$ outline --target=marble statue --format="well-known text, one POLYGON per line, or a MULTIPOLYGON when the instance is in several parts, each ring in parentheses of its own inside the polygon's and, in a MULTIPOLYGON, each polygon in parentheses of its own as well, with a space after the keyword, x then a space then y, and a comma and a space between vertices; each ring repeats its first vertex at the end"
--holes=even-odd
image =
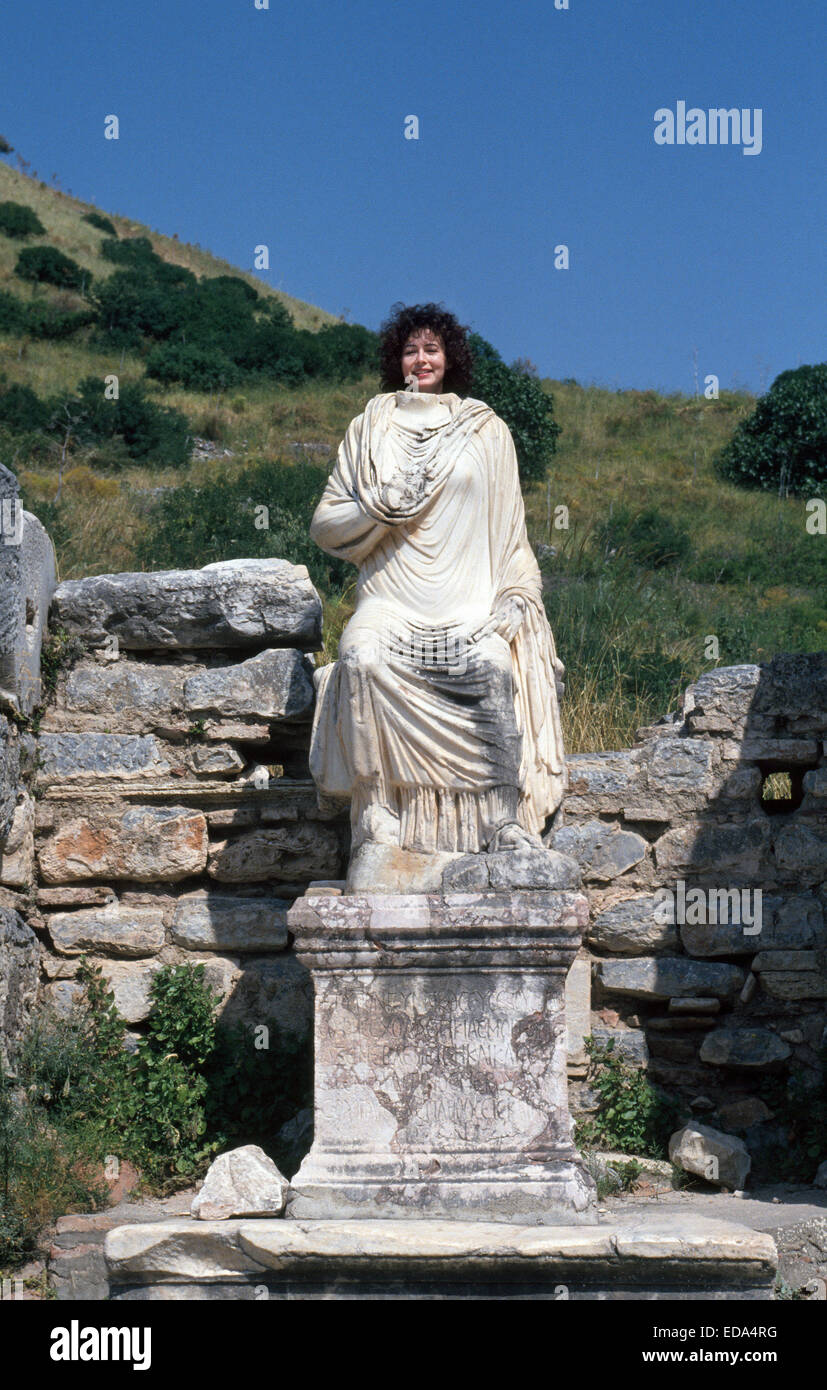
POLYGON ((514 443, 506 424, 484 402, 443 388, 451 365, 443 335, 427 322, 416 324, 401 340, 398 379, 409 387, 378 393, 349 425, 332 474, 311 523, 311 536, 322 549, 359 566, 355 611, 341 637, 338 660, 316 672, 317 700, 310 756, 311 771, 321 793, 350 800, 354 848, 367 840, 421 852, 499 850, 541 845, 540 832, 563 798, 565 765, 558 701, 564 671, 543 606, 539 568, 528 542, 514 443))

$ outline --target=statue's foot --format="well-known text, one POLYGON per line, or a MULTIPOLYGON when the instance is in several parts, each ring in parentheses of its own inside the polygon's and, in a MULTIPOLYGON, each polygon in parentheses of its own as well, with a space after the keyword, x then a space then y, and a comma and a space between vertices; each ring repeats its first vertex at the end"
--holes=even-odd
POLYGON ((494 853, 505 850, 534 849, 541 849, 545 848, 540 836, 527 830, 516 821, 507 823, 497 829, 488 847, 488 853, 494 853))
POLYGON ((356 840, 359 844, 369 841, 380 844, 399 846, 400 842, 401 828, 400 817, 385 806, 375 803, 367 807, 360 818, 356 840))

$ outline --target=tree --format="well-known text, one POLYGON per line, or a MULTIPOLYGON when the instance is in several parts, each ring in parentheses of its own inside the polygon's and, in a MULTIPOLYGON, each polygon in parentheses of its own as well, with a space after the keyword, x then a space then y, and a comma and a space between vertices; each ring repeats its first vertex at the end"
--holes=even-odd
POLYGON ((491 344, 476 334, 470 334, 468 341, 474 360, 471 394, 487 403, 505 422, 513 436, 522 482, 530 482, 543 479, 556 448, 556 440, 560 430, 553 417, 553 399, 533 377, 506 365, 491 344))
POLYGON ((780 374, 749 416, 738 425, 732 438, 719 455, 716 464, 719 474, 728 480, 745 486, 778 491, 780 497, 791 495, 807 496, 824 492, 827 481, 827 362, 815 365, 804 365, 780 374))

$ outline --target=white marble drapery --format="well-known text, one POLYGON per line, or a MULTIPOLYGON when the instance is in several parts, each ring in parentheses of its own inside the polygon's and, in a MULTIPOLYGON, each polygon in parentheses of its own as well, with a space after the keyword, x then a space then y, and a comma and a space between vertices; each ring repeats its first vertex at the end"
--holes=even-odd
POLYGON ((517 821, 535 833, 560 803, 565 785, 565 762, 555 679, 562 671, 542 602, 539 568, 528 543, 513 440, 504 422, 484 403, 450 393, 415 397, 399 392, 378 394, 349 426, 330 479, 311 524, 311 536, 324 550, 359 565, 356 610, 342 636, 338 661, 316 672, 317 700, 310 756, 311 771, 321 791, 363 805, 372 796, 401 817, 401 844, 408 849, 484 849, 492 814, 517 821), (488 618, 511 596, 522 599, 526 617, 510 645, 496 634, 469 646, 465 682, 488 678, 493 694, 476 702, 459 700, 445 682, 388 658, 386 634, 444 630, 464 636, 488 618))

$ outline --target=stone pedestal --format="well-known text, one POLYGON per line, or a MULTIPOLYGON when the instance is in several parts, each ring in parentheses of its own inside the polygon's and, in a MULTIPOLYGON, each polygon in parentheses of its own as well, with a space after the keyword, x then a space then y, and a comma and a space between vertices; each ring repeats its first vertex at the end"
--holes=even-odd
POLYGON ((304 896, 287 915, 298 957, 311 971, 315 989, 315 1140, 292 1184, 287 1215, 296 1218, 444 1217, 542 1225, 595 1222, 594 1184, 572 1143, 567 1094, 564 983, 588 918, 588 900, 577 891, 493 891, 455 894, 304 896))

